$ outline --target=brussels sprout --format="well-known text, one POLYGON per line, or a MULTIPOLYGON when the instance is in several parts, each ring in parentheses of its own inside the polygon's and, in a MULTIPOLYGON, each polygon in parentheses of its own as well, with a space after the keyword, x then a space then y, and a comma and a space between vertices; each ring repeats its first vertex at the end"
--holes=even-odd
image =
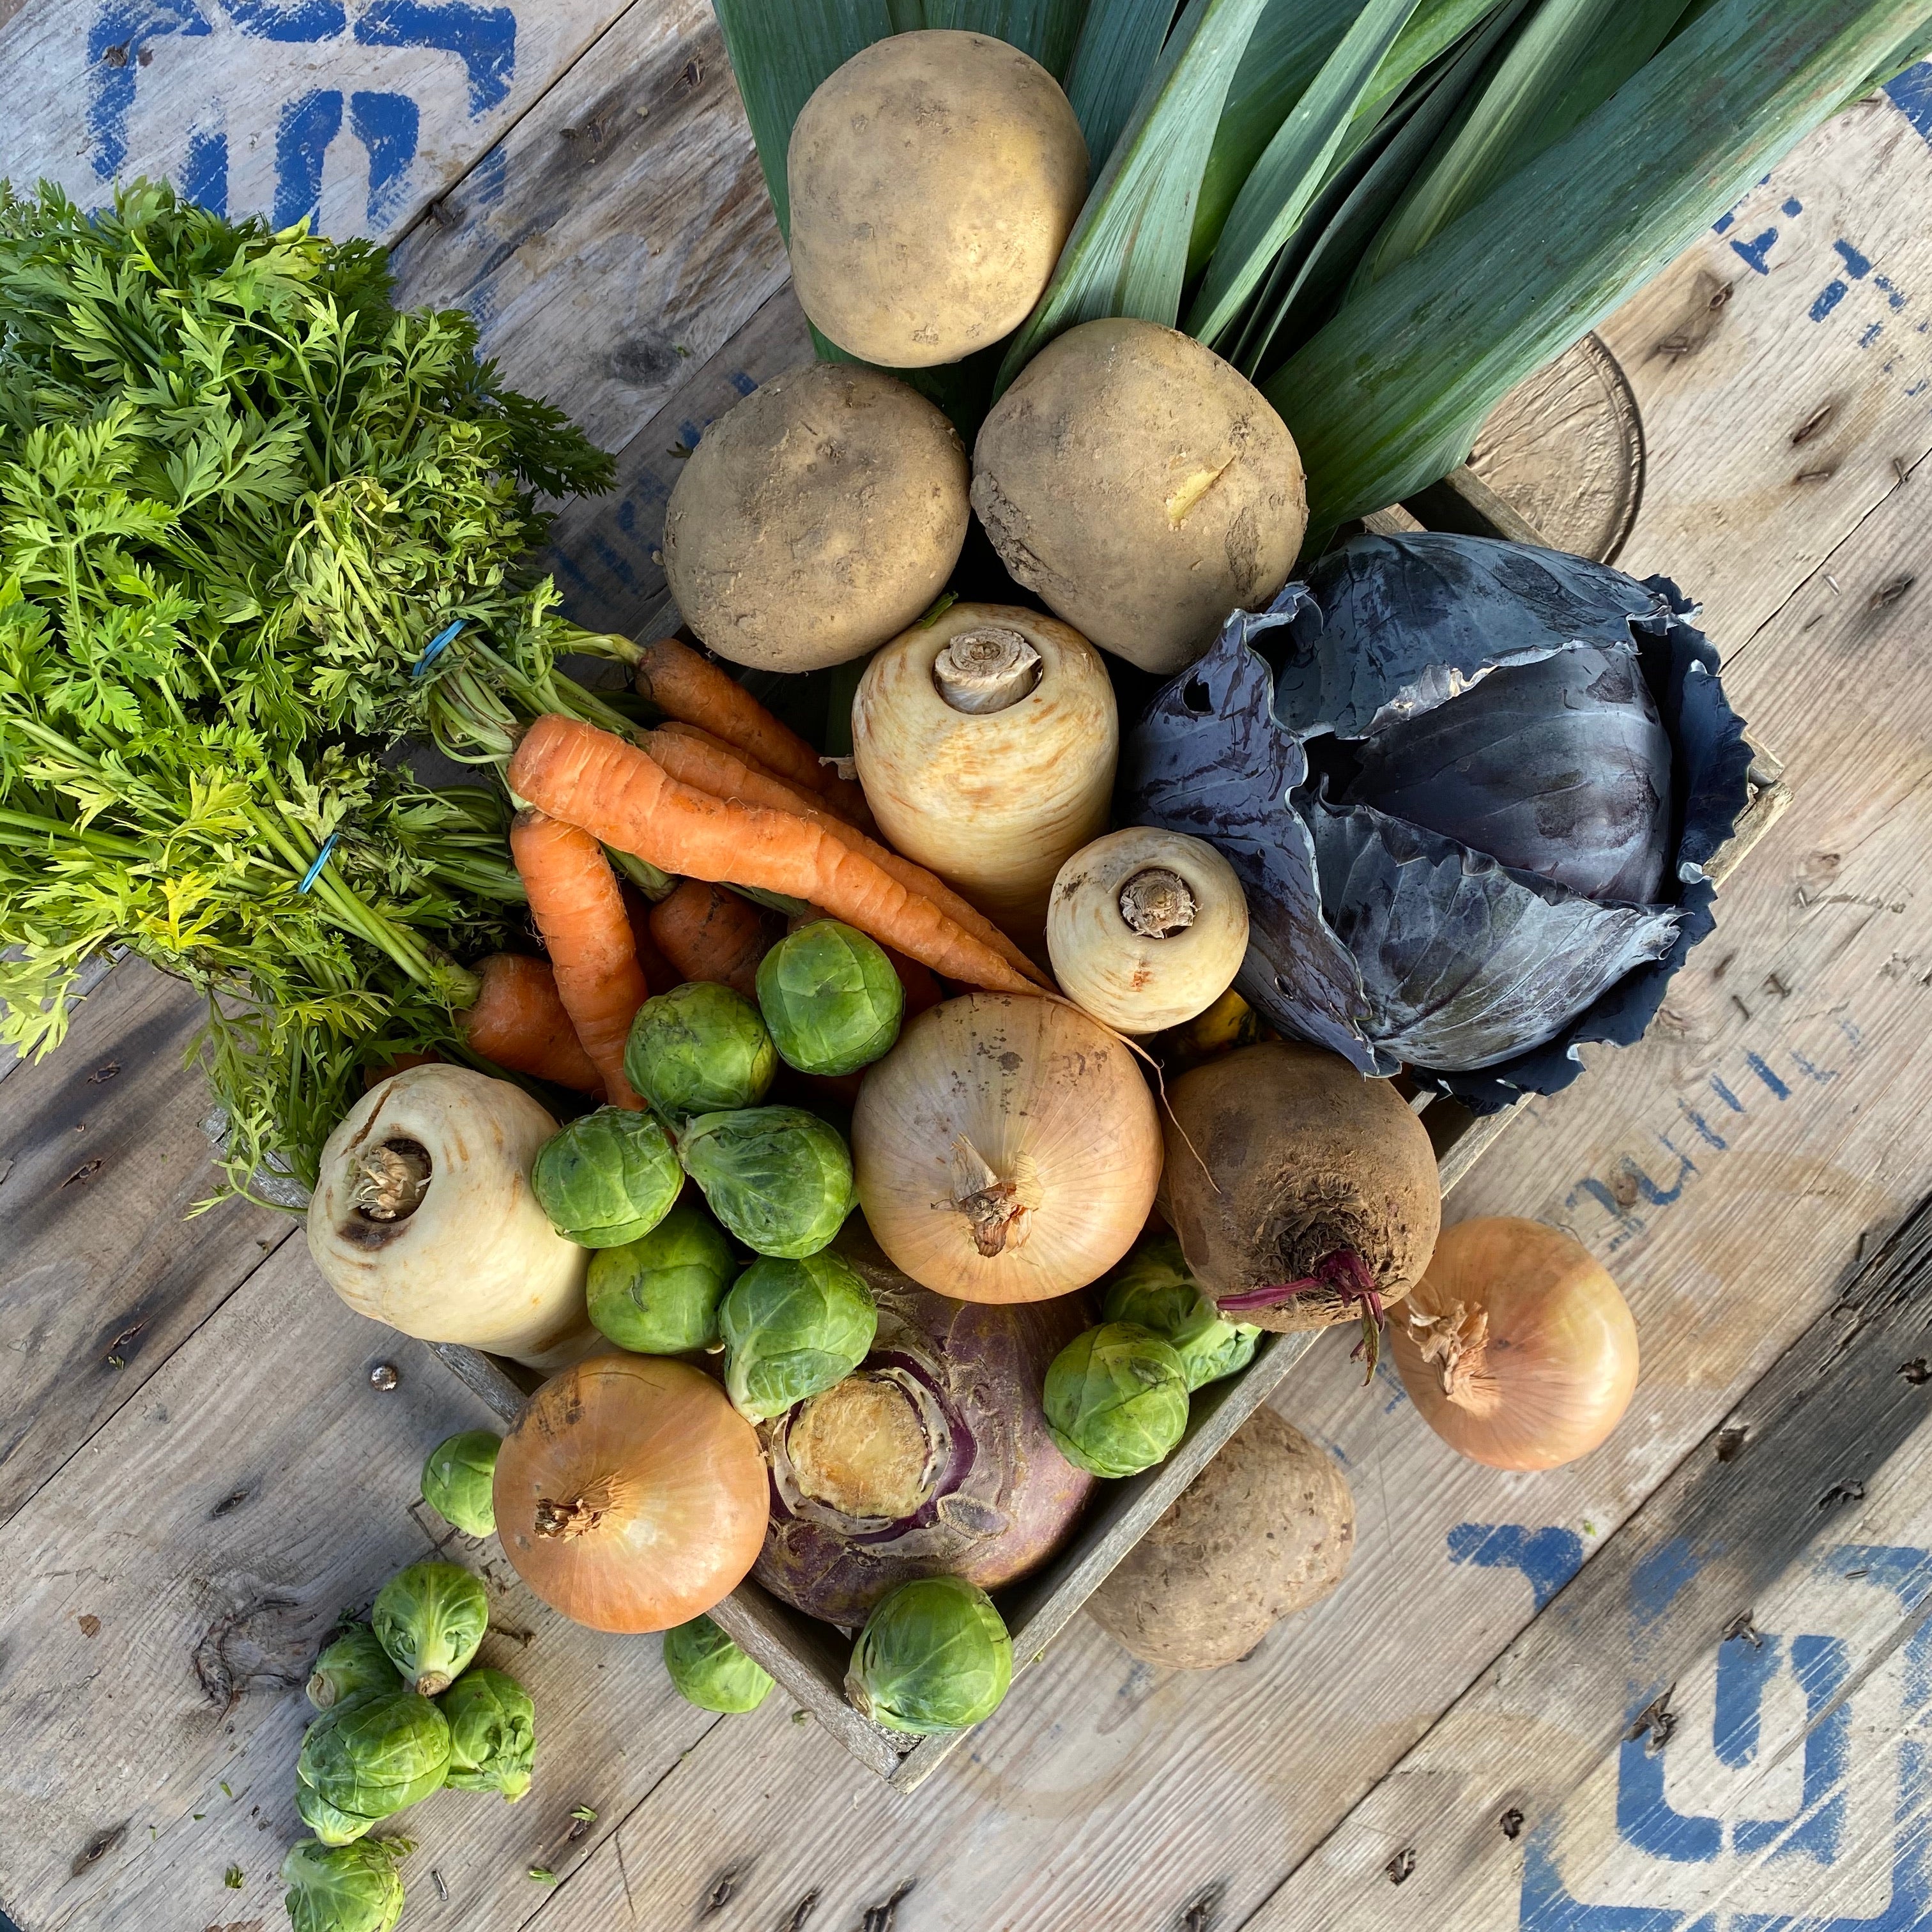
POLYGON ((884 1056, 898 1038, 904 1007, 904 986, 883 949, 866 934, 835 920, 820 920, 801 928, 767 952, 757 970, 756 987, 759 1006, 779 1055, 791 1066, 810 1074, 835 1077, 854 1072, 884 1056))
POLYGON ((426 1698, 439 1694, 470 1664, 488 1628, 488 1600, 481 1581, 458 1564, 424 1561, 401 1570, 379 1591, 372 1608, 371 1623, 384 1648, 403 1676, 426 1698))
POLYGON ((1178 1240, 1165 1236, 1145 1243, 1120 1265, 1106 1285, 1102 1312, 1106 1322, 1137 1324, 1166 1339, 1180 1357, 1190 1391, 1240 1370, 1252 1360, 1262 1330, 1252 1324, 1228 1322, 1200 1288, 1185 1262, 1178 1240))
POLYGON ((493 1495, 494 1473, 502 1438, 488 1430, 472 1430, 452 1436, 433 1449, 424 1466, 420 1488, 424 1501, 454 1528, 479 1538, 493 1533, 495 1526, 493 1495))
POLYGON ((568 1124, 539 1149, 531 1172, 532 1187, 554 1228, 567 1239, 593 1250, 616 1246, 639 1238, 657 1226, 677 1198, 683 1180, 674 1146, 662 1123, 650 1114, 606 1106, 568 1124))
POLYGON ((721 984, 694 980, 646 1000, 634 1019, 625 1053, 625 1072, 632 1087, 659 1112, 674 1118, 755 1106, 764 1098, 776 1072, 777 1057, 770 1035, 757 1009, 740 994, 721 984))
POLYGON ((507 1802, 515 1802, 527 1792, 532 1774, 534 1750, 534 1707, 526 1690, 508 1673, 478 1665, 465 1672, 436 1701, 448 1724, 451 1739, 447 1784, 466 1790, 499 1790, 507 1802))
POLYGON ((1190 1415, 1186 1370, 1173 1346, 1149 1329, 1132 1322, 1111 1322, 1082 1334, 1055 1358, 1045 1378, 1042 1404, 1053 1440, 1067 1459, 1096 1476, 1118 1478, 1132 1475, 1162 1462, 1181 1439, 1190 1415))
POLYGON ((681 1139, 681 1157, 717 1217, 731 1234, 759 1254, 796 1259, 815 1253, 832 1240, 851 1210, 855 1198, 850 1150, 838 1131, 814 1115, 795 1108, 770 1107, 704 1114, 691 1120, 681 1139))
POLYGON ((708 1616, 701 1616, 667 1631, 663 1640, 663 1660, 675 1689, 688 1702, 704 1709, 726 1713, 742 1713, 757 1708, 772 1687, 773 1679, 730 1639, 708 1616))
POLYGON ((796 1261, 760 1258, 740 1276, 720 1306, 720 1330, 725 1346, 727 1392, 740 1412, 754 1421, 766 1420, 839 1382, 862 1361, 871 1347, 878 1322, 876 1306, 862 1276, 838 1255, 823 1252, 796 1261))
POLYGON ((311 1840, 298 1843, 290 1850, 280 1868, 280 1878, 290 1888, 284 1899, 292 1932, 392 1932, 402 1911, 405 1896, 396 1865, 414 1848, 407 1839, 374 1839, 332 1847, 311 1840))
POLYGON ((892 1729, 922 1734, 956 1729, 982 1720, 999 1706, 1010 1686, 1012 1666, 1011 1640, 999 1614, 985 1592, 961 1579, 944 1575, 913 1580, 890 1592, 872 1611, 854 1648, 845 1682, 848 1699, 861 1713, 892 1729))
POLYGON ((310 1723, 302 1742, 297 1766, 298 1813, 325 1844, 346 1842, 384 1818, 429 1795, 444 1783, 450 1756, 450 1730, 442 1713, 428 1697, 400 1689, 365 1694, 332 1707, 310 1723))
POLYGON ((306 1686, 308 1700, 316 1710, 325 1710, 357 1696, 377 1690, 394 1690, 401 1688, 401 1679, 375 1632, 368 1624, 358 1622, 339 1632, 320 1653, 306 1686))
POLYGON ((715 1224, 700 1208, 676 1207, 650 1234, 621 1247, 600 1250, 590 1260, 586 1284, 589 1316, 596 1328, 619 1347, 643 1354, 669 1354, 713 1347, 718 1341, 718 1307, 736 1272, 729 1245, 715 1224))

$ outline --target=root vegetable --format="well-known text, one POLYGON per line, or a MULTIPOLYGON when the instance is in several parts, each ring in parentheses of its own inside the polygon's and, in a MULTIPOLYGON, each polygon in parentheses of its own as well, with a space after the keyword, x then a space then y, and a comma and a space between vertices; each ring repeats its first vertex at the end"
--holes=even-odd
POLYGON ((869 805, 884 836, 909 857, 942 875, 998 926, 1035 947, 1040 944, 1054 878, 1069 856, 1106 827, 1120 736, 1114 693, 1099 653, 1070 627, 1019 607, 958 602, 896 638, 868 664, 853 704, 853 755, 869 805))
POLYGON ((1118 317, 1088 322, 1061 334, 1029 363, 986 418, 975 442, 972 502, 1008 571, 1095 644, 1154 674, 1172 674, 1200 656, 1232 610, 1262 606, 1286 584, 1306 530, 1304 471, 1292 436, 1266 400, 1231 366, 1193 339, 1149 322, 1118 317))
POLYGON ((1165 1667, 1204 1670, 1237 1663, 1251 1652, 1277 1622, 1318 1603, 1333 1591, 1348 1568, 1354 1540, 1354 1508, 1348 1486, 1331 1458, 1268 1408, 1258 1410, 1086 1602, 1088 1613, 1141 1661, 1165 1667))
POLYGON ((685 880, 650 912, 651 938, 680 980, 712 982, 728 986, 747 1000, 754 998, 758 967, 772 938, 770 916, 763 909, 721 886, 694 880, 685 880))
POLYGON ((1284 1332, 1321 1328, 1358 1316, 1364 1321, 1372 1366, 1382 1307, 1408 1294, 1426 1267, 1440 1223, 1440 1183, 1427 1132, 1390 1084, 1360 1076, 1340 1058, 1306 1044, 1277 1041, 1241 1049, 1192 1070, 1169 1086, 1163 1213, 1178 1237, 1189 1265, 1225 1317, 1284 1332))
POLYGON ((791 266, 799 299, 820 332, 854 356, 892 368, 916 368, 950 362, 1002 339, 1023 322, 1044 290, 1087 192, 1089 158, 1078 120, 1054 77, 1018 47, 987 35, 948 29, 899 34, 865 47, 823 81, 796 116, 787 152, 791 266))
MULTIPOLYGON (((482 1057, 512 1071, 523 1072, 578 1092, 602 1095, 603 1078, 580 1044, 558 993, 550 963, 529 955, 496 954, 484 958, 476 968, 482 986, 476 1002, 457 1018, 466 1043, 482 1057)), ((384 1071, 401 1070, 399 1061, 384 1071)), ((426 1064, 424 1057, 410 1064, 426 1064)))
POLYGON ((1230 986, 1245 956, 1249 931, 1246 902, 1238 880, 1225 857, 1203 841, 1156 828, 1136 826, 1112 832, 1086 845, 1066 861, 1054 883, 1046 922, 1048 950, 1063 991, 1104 1023, 1125 1032, 1143 1035, 1180 1024, 1208 1010, 1230 986))
POLYGON ((926 1288, 963 1300, 998 1302, 1037 1300, 1069 1292, 1100 1277, 1129 1250, 1144 1223, 1161 1172, 1160 1130, 1152 1097, 1128 1047, 1076 1008, 1039 998, 976 993, 942 1004, 909 1023, 894 1050, 868 1071, 854 1113, 853 1141, 860 1201, 874 1238, 895 1264, 926 1288))
POLYGON ((1481 1217, 1444 1229, 1425 1276, 1392 1322, 1392 1348, 1406 1388, 1425 1421, 1459 1453, 1492 1467, 1520 1471, 1552 1468, 1585 1455, 1606 1438, 1628 1408, 1640 1360, 1635 1323, 1616 1282, 1574 1238, 1538 1222, 1510 1217, 1481 1217))
POLYGON ((323 1277, 352 1310, 421 1339, 466 1344, 542 1366, 556 1366, 592 1340, 584 1304, 587 1250, 556 1234, 530 1186, 536 1155, 558 1130, 555 1118, 520 1089, 466 1068, 437 1064, 407 1069, 380 1083, 353 1107, 325 1144, 306 1224, 310 1252, 323 1277))
MULTIPOLYGON (((712 424, 684 465, 667 508, 662 543, 666 577, 686 620, 711 650, 735 663, 784 673, 804 673, 861 656, 911 622, 945 588, 969 527, 967 458, 956 430, 938 407, 881 370, 846 364, 813 363, 772 379, 712 424)), ((797 782, 806 775, 780 767, 797 782)))

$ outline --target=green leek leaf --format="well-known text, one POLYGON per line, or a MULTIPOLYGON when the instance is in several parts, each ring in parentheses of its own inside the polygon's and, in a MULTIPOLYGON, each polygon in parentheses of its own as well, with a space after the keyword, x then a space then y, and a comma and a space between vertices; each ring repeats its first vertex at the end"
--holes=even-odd
POLYGON ((1418 0, 1367 0, 1360 14, 1286 118, 1243 185, 1208 266, 1207 278, 1187 318, 1188 332, 1216 346, 1314 202, 1366 89, 1415 8, 1418 0))
POLYGON ((1068 77, 1068 96, 1087 141, 1090 161, 1096 172, 1103 166, 1130 117, 1175 17, 1175 0, 1095 0, 1088 10, 1068 77))
POLYGON ((1461 462, 1486 415, 1515 382, 1559 353, 1643 284, 1857 90, 1889 54, 1932 22, 1930 0, 1719 0, 1576 129, 1440 232, 1425 248, 1354 298, 1264 386, 1294 436, 1310 475, 1311 526, 1316 532, 1413 494, 1461 462))
POLYGON ((1019 47, 1064 82, 1088 8, 1088 0, 887 0, 895 32, 923 28, 964 30, 998 38, 1019 47))
POLYGON ((1144 87, 1132 116, 1090 192, 1042 300, 1012 340, 997 386, 1002 391, 1033 355, 1055 335, 1083 321, 1110 316, 1133 316, 1172 326, 1178 314, 1196 197, 1228 85, 1265 0, 1191 0, 1144 87))

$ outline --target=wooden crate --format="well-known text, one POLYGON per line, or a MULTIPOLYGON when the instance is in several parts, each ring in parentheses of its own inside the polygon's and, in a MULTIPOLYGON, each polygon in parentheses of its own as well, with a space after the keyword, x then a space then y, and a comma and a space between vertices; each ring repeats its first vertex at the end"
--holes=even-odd
MULTIPOLYGON (((1094 1591, 1238 1429, 1282 1383, 1316 1336, 1303 1334, 1266 1336, 1248 1369, 1196 1394, 1183 1441, 1162 1465, 1131 1479, 1102 1484, 1077 1534, 1043 1569, 998 1594, 1013 1644, 1016 1682, 1040 1658, 1094 1591)), ((776 1681, 788 1696, 834 1733, 862 1762, 899 1790, 915 1788, 970 1734, 964 1730, 918 1739, 888 1730, 861 1716, 847 1701, 842 1686, 851 1644, 836 1628, 800 1613, 748 1580, 711 1615, 776 1681)), ((1466 469, 1366 523, 1384 534, 1430 527, 1536 543, 1538 534, 1466 469)), ((1525 1102, 1480 1116, 1450 1097, 1424 1092, 1412 1102, 1430 1131, 1445 1197, 1472 1170, 1525 1102)), ((1732 836, 1707 869, 1720 887, 1790 803, 1779 761, 1760 748, 1749 772, 1752 797, 1732 836)), ((514 1423, 538 1377, 520 1366, 454 1344, 430 1346, 507 1425, 514 1423)))

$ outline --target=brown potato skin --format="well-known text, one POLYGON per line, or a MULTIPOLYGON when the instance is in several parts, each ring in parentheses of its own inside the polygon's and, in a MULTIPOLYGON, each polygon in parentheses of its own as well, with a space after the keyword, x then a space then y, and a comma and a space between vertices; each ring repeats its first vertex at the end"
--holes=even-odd
POLYGON ((1086 1603, 1088 1613, 1139 1660, 1169 1668, 1208 1670, 1236 1663, 1251 1652, 1277 1622, 1322 1600, 1346 1574, 1354 1548, 1355 1519, 1352 1492, 1332 1458, 1265 1406, 1244 1426, 1086 1603))
POLYGON ((711 424, 683 466, 668 507, 662 547, 668 584, 692 631, 716 653, 736 663, 788 674, 809 671, 861 656, 910 625, 945 588, 970 522, 964 448, 946 416, 905 385, 876 370, 813 362, 772 379, 711 424))
POLYGON ((1023 322, 1043 292, 1086 194, 1089 159, 1076 117, 1053 76, 1017 47, 986 35, 937 28, 896 35, 865 47, 820 84, 799 114, 789 142, 790 250, 796 293, 814 325, 847 352, 892 368, 920 368, 950 362, 1000 340, 1023 322))
MULTIPOLYGON (((1193 1069, 1168 1085, 1161 1208, 1180 1241, 1187 1263, 1211 1297, 1304 1278, 1322 1256, 1340 1247, 1353 1247, 1376 1275, 1385 1304, 1404 1298, 1426 1270, 1440 1226, 1441 1196, 1436 1158, 1426 1130, 1389 1082, 1364 1078, 1337 1055, 1301 1042, 1268 1042, 1228 1054, 1193 1069)), ((1277 1308, 1240 1313, 1238 1318, 1282 1333, 1359 1319, 1362 1310, 1334 1294, 1310 1291, 1277 1308)))
POLYGON ((1306 531, 1306 508, 1304 470, 1292 435, 1265 399, 1228 364, 1190 337, 1148 322, 1120 317, 1088 322, 1060 334, 1026 366, 981 425, 974 452, 973 505, 1008 572, 1094 643, 1150 672, 1170 675, 1199 657, 1232 610, 1264 605, 1288 580, 1306 531))

